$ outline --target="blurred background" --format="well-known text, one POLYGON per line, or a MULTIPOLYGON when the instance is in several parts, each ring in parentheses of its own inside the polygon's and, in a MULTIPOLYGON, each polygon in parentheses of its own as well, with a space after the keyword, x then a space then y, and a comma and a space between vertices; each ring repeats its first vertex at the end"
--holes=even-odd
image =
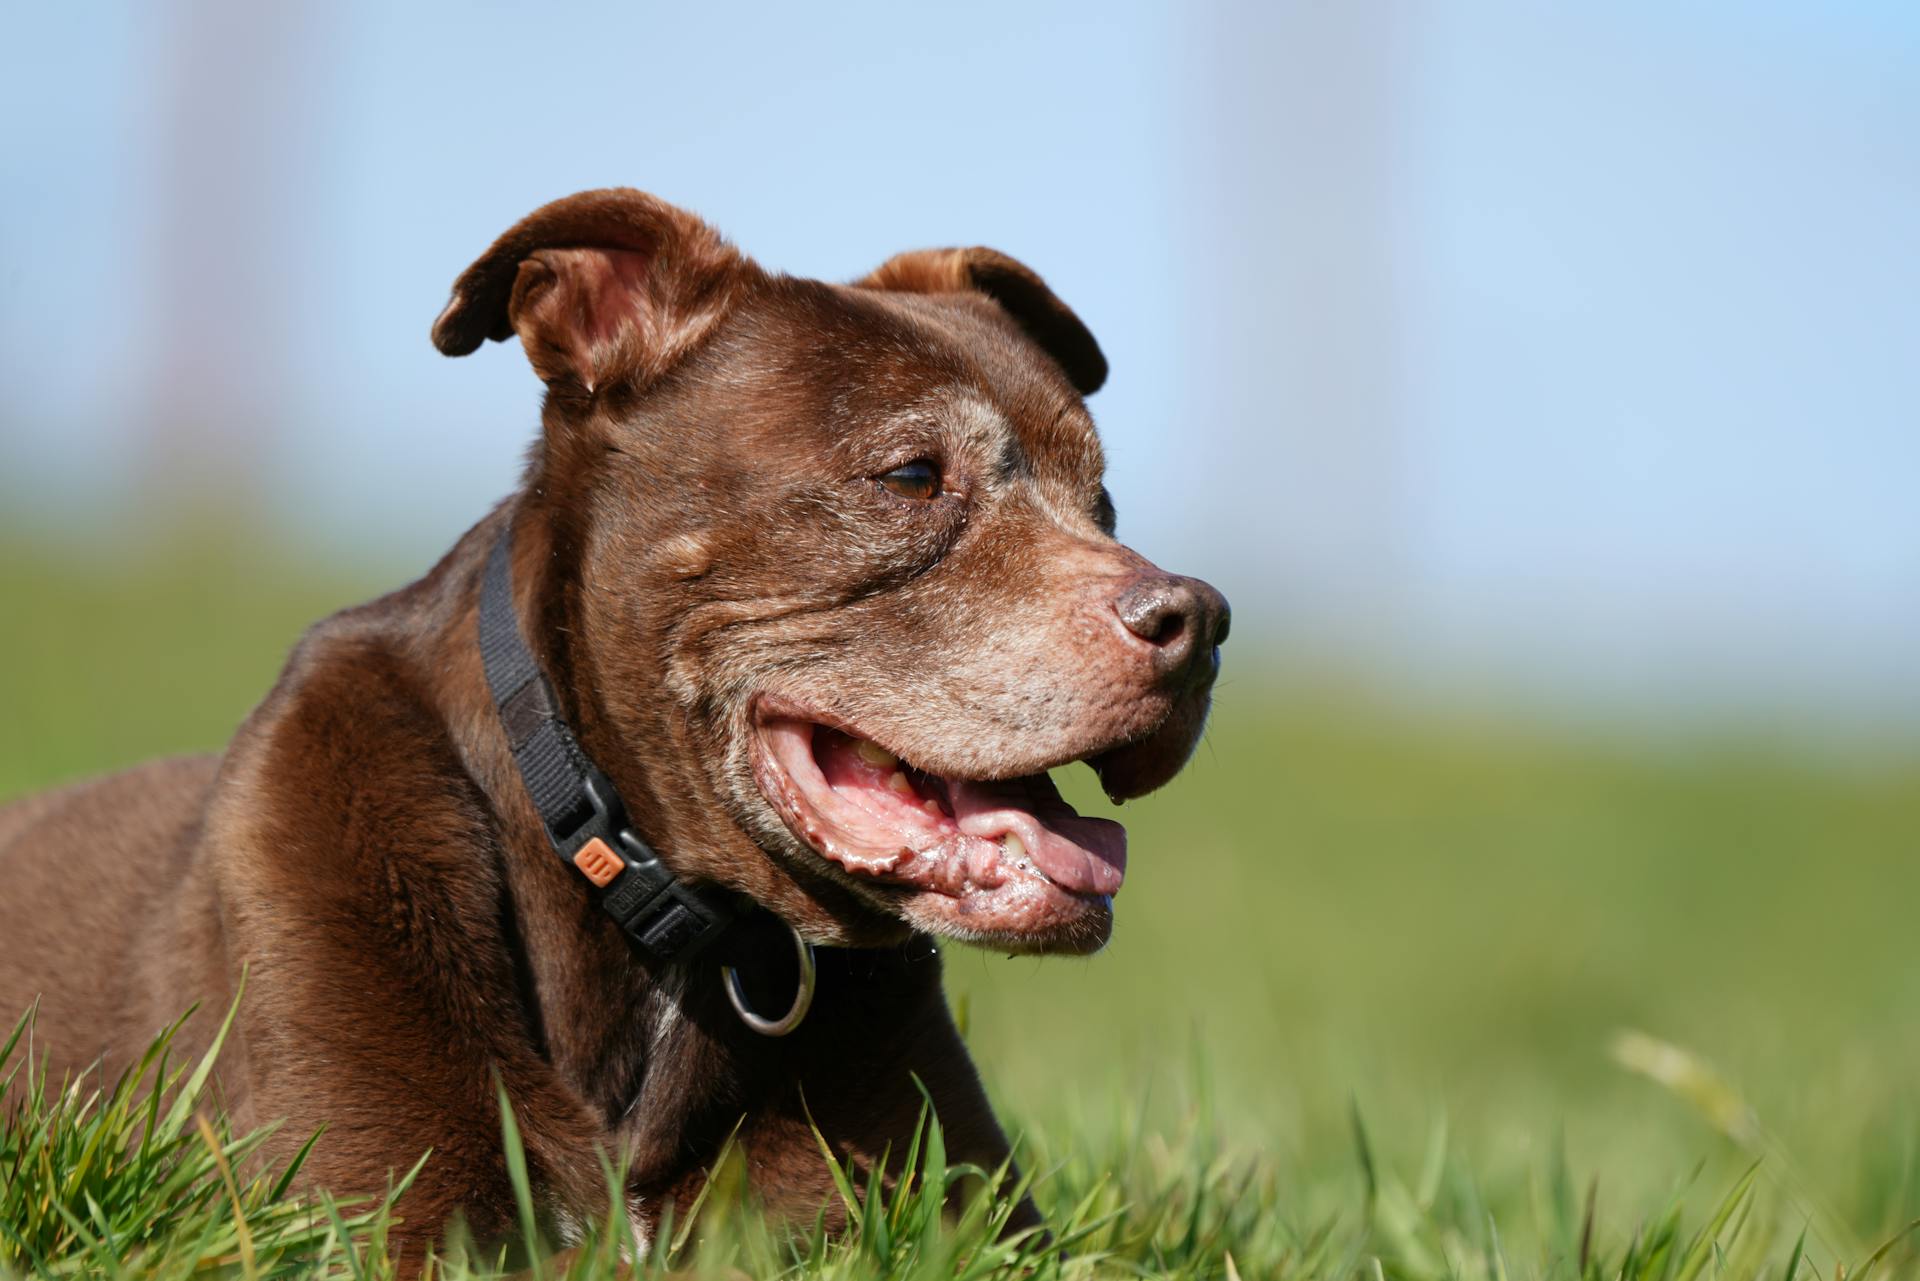
POLYGON ((1114 947, 1088 964, 952 956, 957 993, 991 1086, 1021 1117, 1208 1104, 1242 1137, 1306 1166, 1341 1160, 1349 1100, 1365 1105, 1387 1152, 1417 1150, 1440 1117, 1497 1171, 1560 1134, 1593 1165, 1673 1178, 1762 1141, 1700 1118, 1609 1055, 1616 1030, 1636 1027, 1699 1052, 1847 1219, 1869 1224, 1919 1203, 1920 502, 1920 10, 1911 5, 1387 3, 736 6, 171 3, 20 8, 0 68, 0 796, 170 751, 216 749, 266 687, 305 622, 414 576, 512 485, 536 424, 538 388, 515 345, 450 362, 425 337, 455 275, 512 221, 550 198, 593 185, 636 184, 701 212, 770 268, 847 279, 906 247, 988 243, 1036 266, 1100 336, 1115 374, 1091 404, 1108 443, 1122 536, 1151 557, 1222 585, 1238 616, 1214 731, 1187 776, 1128 811, 1136 854, 1114 947))

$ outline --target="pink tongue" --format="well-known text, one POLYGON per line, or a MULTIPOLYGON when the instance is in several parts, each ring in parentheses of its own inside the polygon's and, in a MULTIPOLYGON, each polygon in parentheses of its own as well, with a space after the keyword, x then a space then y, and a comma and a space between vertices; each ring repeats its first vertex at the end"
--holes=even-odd
POLYGON ((948 781, 948 800, 960 829, 969 835, 995 840, 1011 832, 1020 838, 1032 862, 1057 886, 1076 893, 1111 895, 1121 887, 1126 861, 1126 829, 1119 822, 1080 816, 1058 796, 1038 797, 1019 784, 989 784, 961 781, 948 781))

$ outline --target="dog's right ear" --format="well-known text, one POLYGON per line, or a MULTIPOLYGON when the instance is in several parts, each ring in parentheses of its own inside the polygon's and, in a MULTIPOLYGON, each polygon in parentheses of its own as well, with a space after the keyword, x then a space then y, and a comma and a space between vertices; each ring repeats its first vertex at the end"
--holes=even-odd
POLYGON ((648 194, 617 187, 581 193, 547 204, 511 228, 456 280, 450 302, 433 324, 432 340, 444 355, 469 355, 488 339, 503 341, 517 333, 537 374, 550 385, 571 384, 588 394, 622 380, 644 385, 664 372, 720 320, 754 267, 704 221, 648 194))
POLYGON ((1091 395, 1105 383, 1109 365, 1096 340, 1081 320, 1029 266, 993 249, 977 247, 969 249, 922 250, 899 254, 856 283, 858 287, 891 291, 935 294, 974 291, 995 301, 1041 349, 1053 358, 1081 396, 1091 395))

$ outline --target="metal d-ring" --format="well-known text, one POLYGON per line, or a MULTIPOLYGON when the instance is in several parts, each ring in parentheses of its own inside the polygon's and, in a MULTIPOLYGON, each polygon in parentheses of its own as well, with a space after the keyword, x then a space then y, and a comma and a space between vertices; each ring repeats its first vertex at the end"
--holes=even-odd
POLYGON ((788 1035, 801 1024, 809 1010, 816 986, 816 966, 813 946, 794 929, 793 935, 799 967, 799 977, 796 994, 789 1010, 777 1020, 765 1018, 751 1008, 745 995, 736 969, 731 966, 721 967, 728 997, 737 1015, 748 1028, 763 1036, 778 1037, 788 1035))

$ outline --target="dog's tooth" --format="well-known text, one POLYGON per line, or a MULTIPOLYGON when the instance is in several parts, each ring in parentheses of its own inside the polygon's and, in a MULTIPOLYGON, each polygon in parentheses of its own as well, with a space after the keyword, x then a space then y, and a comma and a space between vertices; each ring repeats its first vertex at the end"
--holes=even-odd
POLYGON ((928 799, 923 802, 922 808, 930 815, 937 817, 945 817, 945 812, 940 805, 938 801, 932 799, 928 799))
POLYGON ((887 785, 890 790, 905 796, 914 796, 914 790, 911 783, 903 772, 896 770, 887 778, 887 785))
POLYGON ((1007 856, 1016 860, 1025 858, 1027 852, 1023 840, 1015 833, 1009 832, 1000 839, 1001 848, 1007 856))
POLYGON ((864 761, 874 766, 890 768, 898 764, 897 757, 872 741, 860 739, 855 742, 855 753, 864 761))

